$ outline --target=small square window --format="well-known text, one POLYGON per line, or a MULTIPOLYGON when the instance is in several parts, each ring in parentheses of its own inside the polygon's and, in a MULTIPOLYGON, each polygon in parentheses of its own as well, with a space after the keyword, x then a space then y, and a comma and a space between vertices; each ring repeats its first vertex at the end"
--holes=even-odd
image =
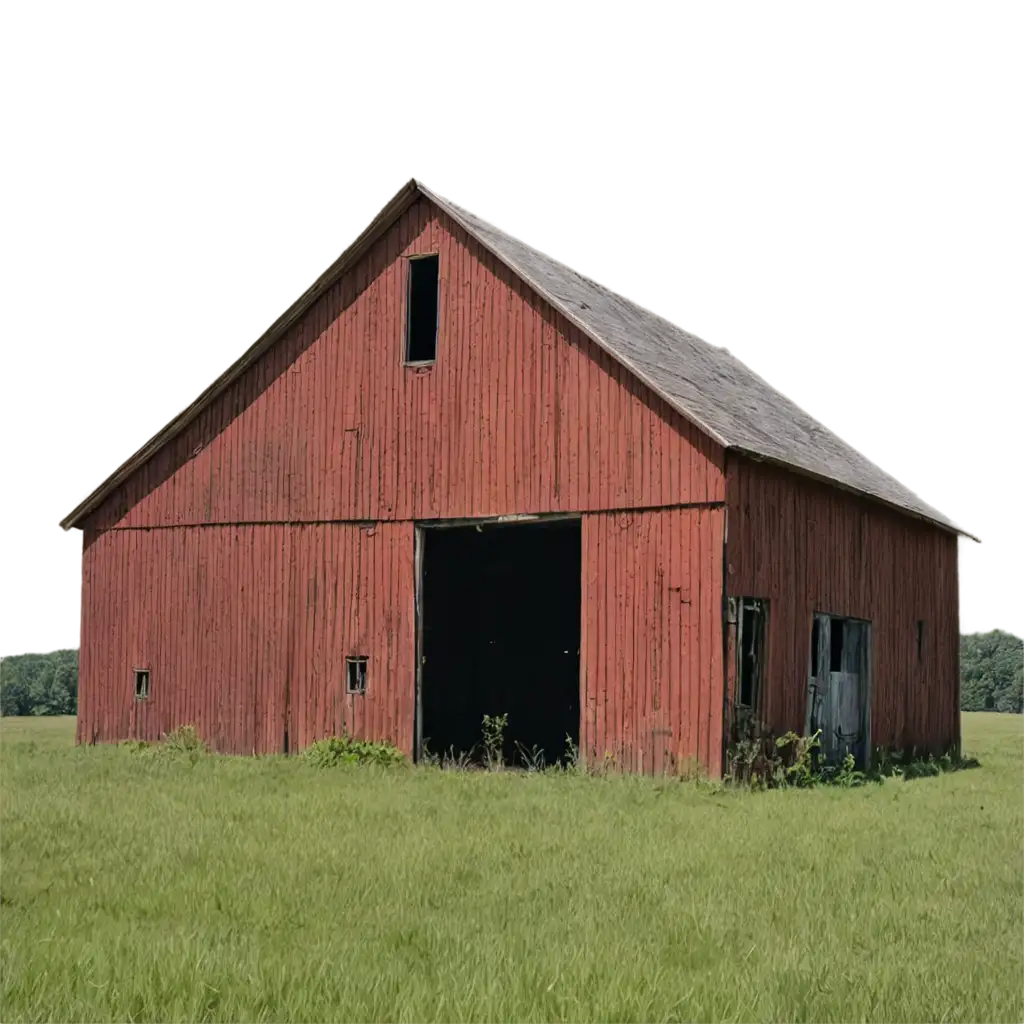
POLYGON ((367 666, 368 660, 366 656, 351 656, 346 658, 346 693, 352 695, 365 695, 367 682, 367 666))
POLYGON ((136 700, 145 700, 149 698, 150 682, 150 670, 135 668, 134 670, 134 695, 136 700))

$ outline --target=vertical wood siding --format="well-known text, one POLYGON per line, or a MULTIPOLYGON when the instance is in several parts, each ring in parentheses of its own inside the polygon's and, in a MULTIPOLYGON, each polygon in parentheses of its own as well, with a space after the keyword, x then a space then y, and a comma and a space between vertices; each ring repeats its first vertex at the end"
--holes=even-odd
POLYGON ((189 427, 125 483, 90 519, 91 525, 144 527, 218 523, 402 520, 647 507, 724 500, 724 455, 721 448, 655 397, 428 202, 422 199, 270 350, 189 427), (433 368, 403 366, 407 255, 439 253, 440 287, 438 355, 433 368))
POLYGON ((692 770, 698 765, 718 776, 722 762, 723 710, 722 595, 724 508, 692 508, 583 516, 583 617, 581 627, 581 750, 590 764, 601 764, 608 755, 624 770, 651 774, 692 770))
POLYGON ((238 753, 283 751, 286 725, 292 751, 318 738, 347 731, 356 736, 389 740, 411 754, 413 709, 413 529, 410 524, 210 526, 202 529, 113 530, 85 536, 78 742, 156 738, 177 726, 191 723, 216 750, 238 753), (369 656, 369 683, 365 697, 345 693, 345 659, 349 655, 369 656), (149 700, 134 700, 133 668, 151 669, 149 700))
POLYGON ((721 731, 720 568, 725 491, 724 452, 579 333, 430 203, 416 203, 290 331, 190 426, 115 492, 87 523, 84 558, 79 740, 153 739, 173 727, 191 722, 216 749, 229 752, 280 751, 287 733, 290 750, 342 730, 412 749, 414 720, 413 522, 510 514, 670 508, 588 519, 584 531, 585 750, 602 758, 606 749, 632 770, 655 771, 718 758, 721 731), (407 255, 439 253, 439 339, 435 366, 403 366, 407 255), (369 689, 365 698, 345 695, 345 655, 369 655, 369 689), (151 699, 134 701, 132 667, 151 669, 151 699))
POLYGON ((727 479, 728 526, 726 588, 729 595, 767 598, 770 602, 763 716, 776 730, 803 730, 813 612, 871 620, 872 654, 871 740, 872 744, 943 749, 959 742, 959 649, 957 539, 952 534, 879 505, 783 470, 729 455, 727 479), (917 622, 923 623, 921 657, 917 650, 917 622))
MULTIPOLYGON (((318 738, 346 731, 360 737, 390 740, 410 755, 414 741, 415 659, 412 525, 378 523, 221 526, 183 529, 111 530, 89 536, 84 557, 79 742, 156 738, 179 725, 191 723, 216 750, 237 753, 281 752, 287 727, 290 750, 302 749, 318 738), (369 687, 365 698, 345 694, 345 656, 369 656, 369 687), (144 702, 133 699, 133 667, 151 670, 151 697, 144 702)), ((721 609, 724 509, 720 507, 586 515, 583 519, 581 638, 581 751, 594 764, 612 755, 618 768, 651 774, 705 767, 717 775, 720 766, 723 710, 721 609)))
POLYGON ((425 200, 409 209, 352 270, 195 422, 122 486, 90 519, 84 538, 79 740, 148 738, 190 722, 220 751, 281 751, 286 730, 292 750, 339 730, 412 748, 414 691, 413 522, 421 520, 551 512, 582 512, 581 747, 591 761, 610 755, 626 770, 652 772, 721 767, 725 670, 722 633, 723 545, 728 526, 727 593, 770 599, 764 715, 776 729, 803 728, 811 617, 815 610, 872 620, 872 741, 900 746, 942 747, 959 740, 956 539, 945 532, 826 486, 737 457, 727 460, 719 447, 652 395, 425 200), (407 255, 440 254, 439 358, 432 368, 403 366, 407 255), (370 656, 369 690, 365 698, 345 695, 345 655, 370 656), (149 701, 132 699, 132 667, 151 669, 149 701), (917 621, 924 629, 921 658, 917 656, 917 621))

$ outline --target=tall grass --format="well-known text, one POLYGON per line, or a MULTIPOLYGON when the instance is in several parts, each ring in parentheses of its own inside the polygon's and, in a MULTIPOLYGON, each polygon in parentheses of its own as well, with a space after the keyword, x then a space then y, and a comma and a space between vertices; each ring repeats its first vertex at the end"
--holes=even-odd
POLYGON ((293 758, 147 757, 119 748, 73 748, 73 720, 3 720, 0 730, 0 932, 2 1020, 451 1021, 564 1020, 1020 1021, 1024 1015, 1022 720, 1017 716, 966 715, 965 745, 983 767, 938 777, 863 787, 751 794, 661 780, 365 768, 319 771, 293 758))

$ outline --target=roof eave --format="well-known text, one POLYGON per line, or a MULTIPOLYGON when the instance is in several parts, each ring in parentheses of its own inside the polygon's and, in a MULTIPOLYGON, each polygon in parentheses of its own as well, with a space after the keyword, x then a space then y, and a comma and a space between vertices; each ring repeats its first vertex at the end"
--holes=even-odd
POLYGON ((728 450, 756 462, 767 463, 884 506, 902 515, 917 519, 957 536, 962 536, 981 544, 980 538, 947 520, 933 517, 903 505, 898 504, 864 489, 845 484, 835 478, 822 475, 785 460, 773 458, 740 446, 729 445, 728 450))

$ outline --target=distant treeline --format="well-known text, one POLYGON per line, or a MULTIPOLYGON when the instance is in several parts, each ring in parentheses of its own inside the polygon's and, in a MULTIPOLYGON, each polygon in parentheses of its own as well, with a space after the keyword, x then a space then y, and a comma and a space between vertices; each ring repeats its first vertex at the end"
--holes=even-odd
POLYGON ((1024 712, 1024 641, 1012 634, 997 630, 990 632, 961 636, 961 709, 965 711, 993 711, 1019 714, 1024 712))
POLYGON ((7 716, 42 715, 69 715, 77 713, 78 650, 59 650, 48 654, 29 654, 5 657, 0 662, 0 715, 7 716))
MULTIPOLYGON (((1014 635, 998 630, 986 633, 961 636, 961 709, 965 711, 993 711, 1019 714, 1024 712, 1024 642, 1014 635)), ((77 703, 78 650, 60 650, 47 654, 28 654, 0 659, 0 715, 75 715, 77 703)))

